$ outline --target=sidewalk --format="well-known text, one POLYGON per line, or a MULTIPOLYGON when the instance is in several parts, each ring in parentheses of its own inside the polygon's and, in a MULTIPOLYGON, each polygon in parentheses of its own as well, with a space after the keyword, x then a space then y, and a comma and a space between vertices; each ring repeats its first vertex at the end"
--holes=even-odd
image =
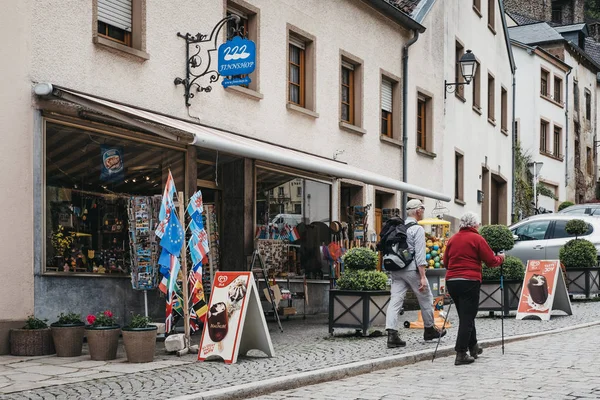
MULTIPOLYGON (((120 399, 149 398, 171 398, 276 378, 378 358, 407 354, 422 350, 433 350, 436 342, 423 342, 422 331, 401 328, 400 332, 408 344, 406 348, 389 350, 385 345, 386 337, 363 338, 350 336, 352 331, 337 330, 332 338, 328 333, 327 316, 313 316, 303 320, 298 317, 283 322, 284 334, 278 331, 276 324, 270 322, 269 326, 276 356, 270 359, 257 352, 240 358, 237 364, 229 365, 214 361, 202 363, 196 361, 196 355, 177 356, 165 354, 160 345, 155 362, 148 364, 128 364, 125 360, 121 345, 119 358, 112 362, 91 362, 87 354, 75 359, 60 359, 55 356, 37 357, 0 356, 0 397, 8 399, 41 399, 116 398, 120 399)), ((504 320, 505 336, 512 336, 551 330, 600 321, 600 302, 573 303, 573 316, 554 316, 551 321, 517 321, 513 318, 504 320)), ((481 313, 477 321, 479 340, 499 338, 501 333, 501 320, 487 317, 487 313, 481 313)), ((452 327, 442 342, 442 346, 452 346, 456 336, 456 327, 452 327)), ((415 311, 405 313, 400 321, 417 319, 415 311)), ((450 317, 451 322, 458 321, 453 307, 450 317)), ((199 335, 192 340, 200 341, 199 335)))

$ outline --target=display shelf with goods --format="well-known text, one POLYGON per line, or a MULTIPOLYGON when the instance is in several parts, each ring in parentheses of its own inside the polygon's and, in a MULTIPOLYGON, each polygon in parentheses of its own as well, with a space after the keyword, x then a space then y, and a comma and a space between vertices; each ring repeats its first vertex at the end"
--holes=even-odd
POLYGON ((206 298, 209 298, 215 273, 220 270, 219 233, 219 228, 217 216, 217 209, 215 204, 208 203, 204 203, 203 221, 209 240, 209 244, 210 248, 209 253, 209 260, 208 265, 205 265, 203 269, 202 283, 206 298))
POLYGON ((158 219, 158 213, 162 196, 159 195, 150 197, 139 196, 130 198, 128 207, 129 225, 129 242, 131 265, 131 279, 133 288, 139 290, 148 290, 156 288, 158 284, 158 262, 159 247, 155 233, 154 235, 158 219))
POLYGON ((426 235, 426 260, 428 264, 426 275, 429 281, 433 296, 437 296, 445 293, 445 278, 446 270, 444 266, 444 255, 447 243, 450 237, 450 222, 437 218, 430 218, 419 221, 419 225, 424 227, 426 235))

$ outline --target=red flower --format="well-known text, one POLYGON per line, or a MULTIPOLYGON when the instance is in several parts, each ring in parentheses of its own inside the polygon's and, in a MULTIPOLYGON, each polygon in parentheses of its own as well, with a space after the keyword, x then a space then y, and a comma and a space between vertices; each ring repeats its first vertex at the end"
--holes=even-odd
POLYGON ((97 318, 93 315, 88 315, 87 318, 87 322, 91 325, 93 325, 96 319, 97 318))
POLYGON ((113 317, 113 315, 111 311, 107 310, 104 313, 105 316, 111 318, 113 317))

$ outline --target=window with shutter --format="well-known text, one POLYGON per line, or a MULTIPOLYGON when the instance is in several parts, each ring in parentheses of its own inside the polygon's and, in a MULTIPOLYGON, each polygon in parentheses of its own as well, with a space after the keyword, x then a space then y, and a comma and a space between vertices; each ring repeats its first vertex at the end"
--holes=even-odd
POLYGON ((392 124, 393 104, 393 84, 390 80, 383 79, 381 87, 381 105, 382 113, 381 134, 389 137, 393 136, 392 124))
POLYGON ((99 35, 124 44, 131 47, 132 19, 132 0, 98 0, 98 31, 99 35))

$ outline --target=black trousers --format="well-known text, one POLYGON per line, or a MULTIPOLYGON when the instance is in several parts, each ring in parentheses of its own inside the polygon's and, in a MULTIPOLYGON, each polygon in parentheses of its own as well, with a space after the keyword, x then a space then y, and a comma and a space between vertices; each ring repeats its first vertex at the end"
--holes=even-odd
POLYGON ((475 323, 475 318, 478 312, 480 288, 481 283, 479 281, 463 280, 451 280, 446 282, 448 291, 454 302, 459 316, 459 326, 455 349, 458 352, 466 352, 470 347, 474 346, 477 342, 475 323))

